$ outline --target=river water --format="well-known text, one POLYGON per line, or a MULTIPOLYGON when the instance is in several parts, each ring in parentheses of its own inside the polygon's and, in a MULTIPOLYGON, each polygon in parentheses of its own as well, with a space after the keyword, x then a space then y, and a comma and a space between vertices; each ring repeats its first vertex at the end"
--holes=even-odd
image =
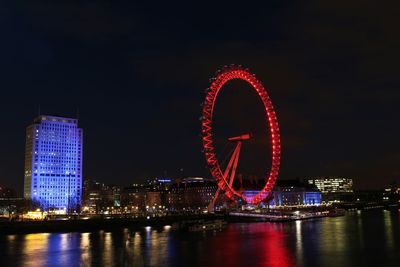
POLYGON ((284 223, 245 223, 229 224, 227 228, 218 232, 192 233, 172 230, 170 226, 158 228, 145 227, 139 231, 124 229, 112 232, 99 231, 84 233, 47 233, 16 235, 0 235, 0 266, 146 266, 220 266, 272 266, 284 267, 289 266, 379 266, 400 266, 400 211, 371 210, 360 212, 351 212, 342 217, 330 218, 284 223))

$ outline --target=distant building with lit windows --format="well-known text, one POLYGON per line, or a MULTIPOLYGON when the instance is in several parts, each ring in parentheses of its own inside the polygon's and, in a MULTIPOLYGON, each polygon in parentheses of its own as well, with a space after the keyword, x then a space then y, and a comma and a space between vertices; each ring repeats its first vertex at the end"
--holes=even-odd
POLYGON ((308 182, 310 185, 314 185, 323 193, 352 193, 353 191, 353 180, 348 178, 345 178, 329 176, 330 177, 320 177, 312 179, 309 179, 308 182))
POLYGON ((92 179, 83 179, 82 198, 82 211, 86 213, 98 213, 106 211, 108 209, 115 210, 121 206, 121 186, 115 185, 108 185, 97 181, 92 179))
POLYGON ((24 197, 38 202, 44 210, 52 209, 73 211, 79 208, 81 204, 82 194, 82 171, 83 149, 83 130, 78 127, 78 119, 41 115, 35 119, 33 123, 27 127, 26 132, 25 166, 24 181, 24 197))
POLYGON ((201 212, 207 209, 210 203, 214 197, 218 187, 215 180, 202 178, 203 177, 188 177, 175 182, 171 187, 167 195, 166 204, 170 211, 174 211, 187 210, 185 211, 195 210, 201 212))

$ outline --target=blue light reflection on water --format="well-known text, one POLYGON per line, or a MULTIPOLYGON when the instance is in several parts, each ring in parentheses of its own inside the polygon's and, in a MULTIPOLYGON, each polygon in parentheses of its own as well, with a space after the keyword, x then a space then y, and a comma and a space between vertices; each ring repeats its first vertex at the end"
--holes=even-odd
POLYGON ((290 223, 270 223, 230 224, 227 229, 216 232, 199 233, 177 232, 166 226, 158 228, 150 227, 137 230, 123 229, 112 232, 99 231, 88 233, 49 233, 0 236, 0 256, 2 260, 1 266, 166 266, 276 266, 284 267, 289 266, 398 266, 400 261, 400 212, 377 210, 371 211, 349 213, 344 217, 330 218, 308 221, 298 221, 290 223))

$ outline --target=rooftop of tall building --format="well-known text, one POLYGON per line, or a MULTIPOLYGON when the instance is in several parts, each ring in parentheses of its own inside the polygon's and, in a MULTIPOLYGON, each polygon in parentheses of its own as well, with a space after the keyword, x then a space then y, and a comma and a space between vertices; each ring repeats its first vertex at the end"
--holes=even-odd
POLYGON ((44 121, 56 122, 69 123, 74 124, 78 124, 78 119, 74 118, 64 117, 55 116, 51 115, 40 115, 34 119, 34 123, 40 123, 44 121))

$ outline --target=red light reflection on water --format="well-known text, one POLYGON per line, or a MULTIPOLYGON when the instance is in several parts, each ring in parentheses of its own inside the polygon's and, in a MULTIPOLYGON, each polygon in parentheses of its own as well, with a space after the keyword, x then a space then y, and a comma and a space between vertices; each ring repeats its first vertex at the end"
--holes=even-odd
POLYGON ((266 257, 264 262, 264 266, 276 266, 285 267, 294 266, 293 260, 293 256, 291 256, 289 251, 285 245, 285 233, 283 232, 282 225, 274 225, 268 224, 267 231, 263 231, 264 244, 265 248, 265 252, 266 257))
POLYGON ((285 267, 295 266, 294 257, 290 252, 286 246, 286 241, 287 236, 280 224, 264 223, 254 223, 252 224, 235 224, 231 225, 224 231, 217 234, 207 250, 215 250, 208 255, 214 255, 212 262, 208 262, 209 260, 205 260, 207 264, 214 266, 252 266, 285 267))

